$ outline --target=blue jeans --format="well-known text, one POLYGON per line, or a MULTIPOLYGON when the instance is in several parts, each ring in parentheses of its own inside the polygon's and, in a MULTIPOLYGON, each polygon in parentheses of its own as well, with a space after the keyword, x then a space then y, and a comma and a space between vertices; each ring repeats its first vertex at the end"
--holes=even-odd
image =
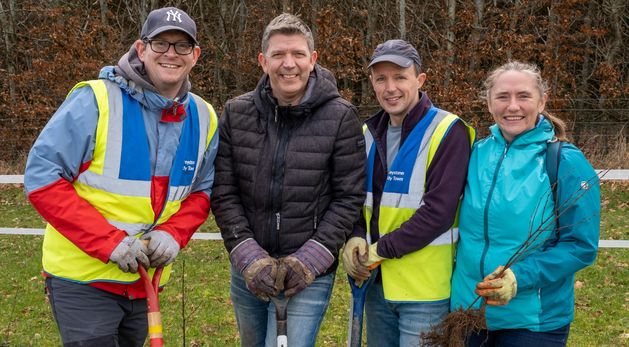
MULTIPOLYGON (((231 286, 230 293, 233 304, 241 340, 241 346, 252 347, 266 346, 271 347, 277 346, 276 333, 275 306, 271 303, 259 299, 247 289, 244 279, 240 273, 232 267, 231 272, 231 286)), ((314 346, 319 329, 325 313, 328 306, 334 283, 335 273, 316 278, 313 283, 301 292, 290 298, 287 314, 287 339, 290 347, 309 346, 314 346)))
POLYGON ((440 323, 447 315, 449 311, 449 300, 434 302, 386 302, 384 296, 382 282, 373 282, 366 295, 367 345, 372 347, 387 346, 421 346, 420 333, 429 331, 432 325, 440 323))
POLYGON ((484 330, 469 337, 466 342, 466 347, 533 347, 561 347, 566 346, 570 328, 570 324, 555 330, 544 332, 535 332, 525 329, 506 329, 490 331, 484 330))

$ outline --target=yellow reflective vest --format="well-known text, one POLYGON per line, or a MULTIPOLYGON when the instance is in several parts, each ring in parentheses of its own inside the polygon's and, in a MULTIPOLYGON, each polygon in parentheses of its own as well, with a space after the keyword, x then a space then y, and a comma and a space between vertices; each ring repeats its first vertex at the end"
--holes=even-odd
MULTIPOLYGON (((423 204, 426 172, 440 144, 455 121, 463 121, 455 115, 431 106, 427 113, 413 129, 401 146, 388 172, 380 203, 378 224, 380 237, 399 228, 401 224, 410 219, 423 204)), ((385 299, 389 301, 406 302, 426 302, 443 300, 450 298, 450 285, 455 245, 458 239, 458 229, 456 224, 424 248, 395 259, 384 260, 380 265, 385 299)), ((365 134, 367 157, 367 195, 363 208, 363 214, 366 220, 367 233, 369 236, 373 207, 373 194, 372 190, 373 172, 376 150, 373 135, 367 130, 365 134)), ((472 143, 475 135, 474 129, 464 123, 468 130, 472 143)))
MULTIPOLYGON (((218 120, 211 105, 192 93, 187 108, 182 131, 170 174, 167 199, 160 215, 156 216, 152 207, 151 196, 152 175, 147 136, 140 104, 111 81, 93 80, 78 83, 70 93, 77 88, 90 87, 94 93, 99 111, 93 159, 88 168, 72 183, 78 195, 97 209, 109 223, 133 236, 137 237, 166 221, 179 210, 182 201, 190 194, 193 182, 200 167, 206 150, 217 128, 218 120)), ((122 272, 115 263, 102 261, 88 255, 48 224, 45 231, 43 246, 43 269, 50 275, 82 283, 99 282, 134 283, 140 275, 122 272)), ((163 271, 161 286, 168 281, 171 266, 167 266, 163 271)), ((150 269, 151 276, 154 269, 150 269)))

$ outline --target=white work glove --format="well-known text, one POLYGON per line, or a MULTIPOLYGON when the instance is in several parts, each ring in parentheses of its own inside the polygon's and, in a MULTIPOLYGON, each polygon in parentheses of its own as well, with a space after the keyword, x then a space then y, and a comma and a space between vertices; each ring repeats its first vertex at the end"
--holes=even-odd
POLYGON ((174 237, 167 232, 159 230, 155 230, 143 235, 140 239, 149 241, 148 246, 148 253, 150 261, 150 266, 155 268, 168 265, 174 261, 180 249, 178 242, 174 238, 174 237))
POLYGON ((121 240, 121 241, 114 249, 111 254, 109 259, 117 264, 120 269, 124 272, 136 273, 138 269, 138 262, 147 269, 149 266, 149 258, 147 257, 148 249, 140 240, 132 236, 127 236, 121 240))
POLYGON ((361 283, 370 276, 370 272, 364 264, 368 259, 368 247, 366 239, 359 237, 352 237, 345 244, 342 255, 342 263, 344 268, 348 275, 356 281, 361 283))

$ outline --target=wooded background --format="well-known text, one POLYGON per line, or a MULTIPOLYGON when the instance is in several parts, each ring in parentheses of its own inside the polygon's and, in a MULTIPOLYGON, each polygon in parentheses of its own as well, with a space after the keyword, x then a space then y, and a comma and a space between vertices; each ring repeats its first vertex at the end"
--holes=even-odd
POLYGON ((151 9, 172 5, 185 10, 196 20, 202 55, 192 73, 193 91, 209 100, 219 112, 227 99, 253 89, 262 73, 256 61, 263 29, 271 19, 282 12, 298 14, 313 30, 320 63, 335 73, 341 94, 359 107, 361 116, 366 117, 378 109, 365 69, 376 44, 392 38, 403 38, 414 44, 420 53, 428 79, 424 88, 437 106, 459 114, 485 134, 491 119, 478 95, 487 72, 510 59, 517 59, 537 63, 551 86, 549 109, 569 123, 573 140, 591 157, 620 151, 626 157, 629 136, 628 53, 626 49, 629 21, 627 0, 533 0, 529 1, 443 0, 438 1, 372 0, 329 1, 319 0, 277 1, 211 0, 184 1, 128 0, 0 0, 0 132, 0 160, 20 162, 43 126, 76 82, 96 78, 101 67, 115 64, 138 36, 143 22, 151 9))

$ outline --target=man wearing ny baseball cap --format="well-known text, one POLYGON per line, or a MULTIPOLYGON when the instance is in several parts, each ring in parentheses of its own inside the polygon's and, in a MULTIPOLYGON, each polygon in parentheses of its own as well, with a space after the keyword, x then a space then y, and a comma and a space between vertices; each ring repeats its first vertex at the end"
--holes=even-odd
POLYGON ((137 272, 140 266, 148 269, 163 268, 161 286, 167 282, 171 266, 179 251, 208 216, 214 175, 214 159, 218 148, 217 117, 211 105, 190 91, 191 85, 188 76, 200 55, 195 22, 181 9, 168 7, 150 11, 139 37, 116 65, 102 68, 97 79, 78 83, 42 131, 29 154, 25 174, 25 189, 31 203, 48 222, 43 243, 43 273, 46 278, 46 290, 63 344, 69 346, 144 346, 148 329, 146 292, 137 272))
POLYGON ((367 197, 362 211, 367 211, 356 224, 343 252, 343 263, 348 274, 360 283, 372 276, 376 277, 366 293, 367 339, 369 346, 417 346, 421 344, 420 334, 441 321, 448 314, 454 243, 458 236, 454 223, 459 200, 464 187, 474 131, 455 115, 434 106, 422 88, 427 77, 417 50, 408 42, 396 39, 387 41, 377 46, 368 65, 370 79, 377 99, 382 109, 366 121, 367 181, 367 197))

